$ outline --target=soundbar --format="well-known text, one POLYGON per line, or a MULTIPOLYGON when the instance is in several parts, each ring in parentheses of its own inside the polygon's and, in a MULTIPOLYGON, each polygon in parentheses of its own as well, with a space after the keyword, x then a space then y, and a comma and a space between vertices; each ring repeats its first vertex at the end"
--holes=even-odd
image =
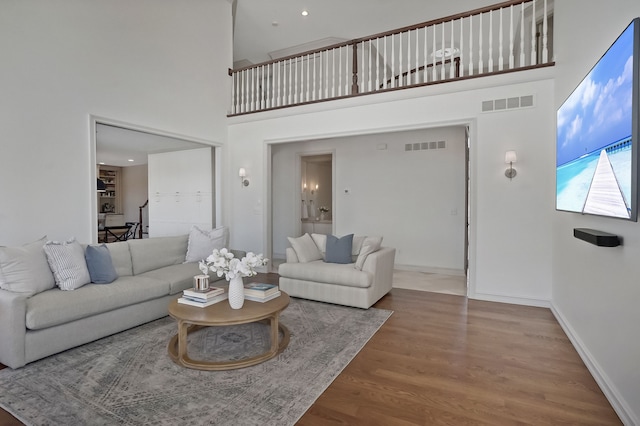
POLYGON ((605 232, 592 229, 584 228, 574 228, 574 237, 598 246, 605 247, 615 247, 621 245, 621 239, 616 235, 605 232))

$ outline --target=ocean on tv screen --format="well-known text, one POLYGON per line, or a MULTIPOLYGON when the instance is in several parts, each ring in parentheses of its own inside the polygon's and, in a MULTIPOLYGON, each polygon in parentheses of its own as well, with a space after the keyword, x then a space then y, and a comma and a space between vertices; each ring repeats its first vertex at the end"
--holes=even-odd
MULTIPOLYGON (((600 153, 594 152, 557 168, 557 201, 556 208, 560 210, 576 212, 582 213, 594 176, 600 153)), ((632 151, 630 146, 627 148, 607 154, 620 189, 626 202, 627 210, 629 207, 629 201, 631 198, 631 170, 632 166, 631 155, 632 151)))

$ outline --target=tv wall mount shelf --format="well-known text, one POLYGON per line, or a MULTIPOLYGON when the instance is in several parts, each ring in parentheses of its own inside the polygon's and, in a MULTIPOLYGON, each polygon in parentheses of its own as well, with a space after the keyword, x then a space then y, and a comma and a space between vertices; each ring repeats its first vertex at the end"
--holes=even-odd
POLYGON ((621 239, 616 235, 605 232, 592 229, 584 228, 574 228, 574 237, 598 246, 603 247, 615 247, 621 245, 621 239))

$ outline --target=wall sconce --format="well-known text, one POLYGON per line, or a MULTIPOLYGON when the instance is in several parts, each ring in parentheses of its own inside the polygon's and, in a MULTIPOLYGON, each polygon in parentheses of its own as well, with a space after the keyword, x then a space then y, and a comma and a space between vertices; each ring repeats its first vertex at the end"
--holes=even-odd
POLYGON ((505 154, 505 163, 509 164, 509 169, 508 167, 505 171, 505 176, 509 178, 510 180, 517 175, 517 171, 513 167, 513 162, 514 164, 517 160, 516 152, 514 151, 507 151, 505 154))
POLYGON ((249 179, 246 178, 246 171, 244 168, 240 168, 238 173, 241 180, 241 185, 242 187, 246 187, 249 186, 249 179))
POLYGON ((317 183, 315 186, 315 191, 313 188, 311 191, 312 196, 315 192, 316 191, 318 190, 319 186, 317 183))

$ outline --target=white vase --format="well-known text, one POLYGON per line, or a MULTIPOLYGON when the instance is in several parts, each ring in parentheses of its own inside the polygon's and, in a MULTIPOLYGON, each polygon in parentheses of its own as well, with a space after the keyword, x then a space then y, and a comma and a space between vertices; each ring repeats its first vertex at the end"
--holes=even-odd
POLYGON ((244 289, 243 280, 241 276, 236 277, 231 279, 229 283, 228 299, 231 309, 239 309, 243 307, 244 301, 244 289))

